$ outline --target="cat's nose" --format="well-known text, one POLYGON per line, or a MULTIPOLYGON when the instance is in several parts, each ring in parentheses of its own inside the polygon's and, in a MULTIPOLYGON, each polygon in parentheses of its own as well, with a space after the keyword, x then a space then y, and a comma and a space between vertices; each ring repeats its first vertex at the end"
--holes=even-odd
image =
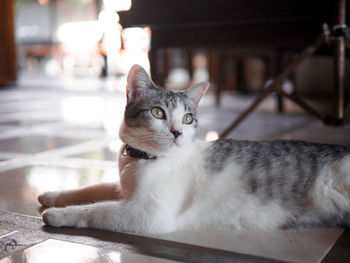
POLYGON ((179 137, 182 133, 182 131, 181 130, 177 130, 173 128, 170 129, 172 130, 170 130, 173 135, 174 135, 175 139, 179 137))

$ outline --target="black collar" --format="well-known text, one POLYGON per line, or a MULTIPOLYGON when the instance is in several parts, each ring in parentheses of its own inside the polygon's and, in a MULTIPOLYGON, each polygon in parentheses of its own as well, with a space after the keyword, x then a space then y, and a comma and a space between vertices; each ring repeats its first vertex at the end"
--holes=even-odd
POLYGON ((150 159, 156 159, 156 156, 152 155, 149 154, 145 152, 138 149, 132 148, 130 145, 126 144, 123 150, 122 155, 125 156, 129 155, 130 156, 134 158, 149 160, 150 159))

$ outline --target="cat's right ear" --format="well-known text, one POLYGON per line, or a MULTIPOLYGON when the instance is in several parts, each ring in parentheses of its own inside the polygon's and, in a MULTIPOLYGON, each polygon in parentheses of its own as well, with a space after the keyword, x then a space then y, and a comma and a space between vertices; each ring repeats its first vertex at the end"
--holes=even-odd
POLYGON ((143 96, 152 88, 154 84, 146 71, 140 66, 135 64, 136 65, 133 65, 128 74, 127 81, 126 93, 127 97, 127 103, 133 102, 137 100, 139 98, 143 96))
POLYGON ((186 90, 185 93, 188 99, 197 107, 199 102, 204 95, 207 91, 209 87, 209 83, 206 81, 199 83, 192 87, 186 90))

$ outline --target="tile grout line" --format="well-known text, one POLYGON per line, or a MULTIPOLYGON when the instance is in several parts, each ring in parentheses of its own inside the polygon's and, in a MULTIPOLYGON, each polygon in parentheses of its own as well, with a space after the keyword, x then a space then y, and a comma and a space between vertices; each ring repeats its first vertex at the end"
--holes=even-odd
POLYGON ((0 239, 3 238, 7 237, 13 234, 18 233, 18 231, 16 230, 14 231, 12 231, 3 235, 0 236, 0 239))

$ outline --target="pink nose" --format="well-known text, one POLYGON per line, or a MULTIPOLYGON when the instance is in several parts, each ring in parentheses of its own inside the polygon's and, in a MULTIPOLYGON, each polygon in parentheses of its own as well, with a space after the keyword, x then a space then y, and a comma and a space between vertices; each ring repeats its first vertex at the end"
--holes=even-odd
POLYGON ((172 129, 170 130, 173 135, 174 135, 175 139, 179 137, 182 133, 182 131, 176 130, 174 128, 170 128, 172 129))

